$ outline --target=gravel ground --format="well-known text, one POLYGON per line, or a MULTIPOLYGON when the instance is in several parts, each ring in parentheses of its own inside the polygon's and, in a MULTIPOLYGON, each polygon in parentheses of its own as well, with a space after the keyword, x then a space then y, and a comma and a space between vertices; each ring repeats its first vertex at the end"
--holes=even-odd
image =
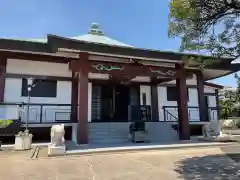
MULTIPOLYGON (((191 180, 195 179, 202 180, 229 180, 239 180, 238 171, 240 168, 240 164, 230 158, 225 154, 228 150, 227 148, 223 149, 217 148, 204 148, 202 149, 175 150, 161 151, 146 151, 135 153, 110 154, 106 155, 95 154, 86 156, 71 156, 48 158, 41 156, 37 159, 29 159, 31 152, 20 152, 14 153, 11 151, 1 151, 0 154, 0 177, 1 180, 83 180, 113 180, 161 180, 174 180, 178 179, 191 180)), ((229 147, 231 150, 233 147, 229 147)))

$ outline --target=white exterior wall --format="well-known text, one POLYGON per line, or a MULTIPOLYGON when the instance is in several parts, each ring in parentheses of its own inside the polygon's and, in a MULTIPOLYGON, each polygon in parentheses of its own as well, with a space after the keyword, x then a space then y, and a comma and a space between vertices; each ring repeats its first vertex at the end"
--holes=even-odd
POLYGON ((67 77, 71 77, 71 71, 67 70, 69 69, 68 64, 53 63, 47 62, 34 61, 22 60, 12 59, 8 59, 7 62, 6 72, 9 73, 23 74, 38 75, 56 76, 67 77))
MULTIPOLYGON (((163 87, 159 86, 158 89, 158 95, 159 113, 159 119, 160 121, 164 121, 164 115, 163 106, 177 106, 177 101, 168 101, 167 98, 167 87, 163 87)), ((190 88, 188 89, 189 97, 188 106, 199 106, 198 101, 198 93, 196 88, 190 88)), ((199 121, 199 110, 197 109, 189 109, 190 111, 190 120, 193 121, 199 121)), ((178 115, 177 108, 173 109, 169 109, 168 111, 173 115, 176 117, 178 117, 178 115)))
MULTIPOLYGON (((68 65, 66 64, 44 62, 34 61, 20 60, 8 59, 6 69, 7 73, 23 74, 49 76, 71 77, 71 71, 68 70, 68 65)), ((54 98, 34 97, 31 98, 31 103, 61 104, 71 104, 71 82, 63 81, 57 81, 57 97, 54 98)), ((17 78, 6 78, 5 85, 4 102, 27 102, 27 97, 22 97, 21 94, 22 80, 17 78)), ((69 112, 61 115, 61 118, 59 114, 57 119, 70 119, 70 111, 70 107, 48 107, 44 109, 45 117, 43 117, 43 122, 51 120, 54 121, 55 116, 55 112, 69 112)), ((177 106, 177 102, 167 101, 167 91, 166 87, 160 86, 158 88, 159 119, 160 121, 164 121, 164 113, 162 107, 165 106, 177 106)), ((140 101, 141 105, 143 104, 142 100, 142 94, 145 93, 146 95, 146 104, 151 106, 151 86, 141 85, 140 88, 140 101)), ((13 118, 17 116, 17 112, 16 107, 0 108, 0 114, 6 118, 13 118)), ((189 88, 189 97, 188 106, 194 106, 198 107, 198 97, 196 88, 189 88)), ((88 86, 89 93, 88 94, 88 121, 91 122, 91 110, 92 88, 92 83, 89 83, 88 86)), ((30 121, 36 120, 39 121, 39 109, 33 108, 30 111, 30 121)), ((190 121, 199 121, 199 113, 198 109, 191 111, 190 116, 190 121)), ((208 96, 209 107, 216 107, 216 100, 215 96, 208 96)), ((187 80, 187 85, 197 85, 196 79, 195 75, 193 78, 187 80)), ((214 93, 215 89, 212 87, 205 86, 204 91, 206 93, 214 93)), ((178 109, 170 111, 174 116, 178 117, 177 110, 178 109)), ((175 80, 168 83, 171 84, 175 84, 175 80)))
MULTIPOLYGON (((71 71, 68 70, 68 64, 53 63, 45 62, 34 61, 20 60, 8 59, 7 63, 6 72, 9 73, 21 74, 55 76, 67 77, 71 77, 71 71)), ((57 81, 57 97, 53 98, 49 97, 31 97, 31 103, 62 104, 71 104, 71 82, 65 81, 57 81)), ((18 78, 6 78, 5 83, 4 102, 15 102, 19 103, 23 102, 27 103, 27 97, 21 96, 22 83, 22 79, 18 78)), ((65 112, 67 113, 58 114, 56 115, 59 120, 70 119, 70 112, 71 108, 67 106, 68 107, 55 107, 57 106, 51 107, 43 107, 43 122, 49 122, 54 121, 55 117, 55 112, 65 112)), ((40 111, 39 106, 31 107, 30 110, 29 121, 39 120, 40 115, 40 111)), ((3 108, 5 109, 5 113, 1 111, 1 112, 5 118, 13 118, 12 115, 16 116, 16 107, 8 106, 8 108, 3 108)))
MULTIPOLYGON (((177 106, 177 102, 175 101, 167 101, 167 87, 159 86, 158 89, 158 95, 159 115, 159 119, 160 121, 164 121, 164 115, 163 106, 177 106)), ((188 88, 189 98, 188 105, 189 107, 193 106, 195 107, 199 107, 198 97, 198 93, 197 88, 188 88)), ((199 109, 195 108, 189 108, 189 121, 195 122, 199 122, 200 120, 199 113, 199 109)), ((209 107, 216 107, 216 97, 214 96, 208 96, 209 107)), ((191 79, 187 79, 187 85, 197 85, 196 75, 191 79)), ((211 87, 205 86, 204 91, 204 93, 215 93, 215 88, 211 87)), ((177 108, 175 108, 169 109, 171 108, 167 109, 173 116, 178 117, 178 113, 177 108)), ((211 119, 215 119, 217 118, 217 114, 216 110, 213 110, 210 114, 212 115, 211 119)), ((172 84, 176 83, 176 81, 172 81, 167 84, 172 84)), ((174 122, 174 119, 171 119, 171 121, 173 120, 174 122)))

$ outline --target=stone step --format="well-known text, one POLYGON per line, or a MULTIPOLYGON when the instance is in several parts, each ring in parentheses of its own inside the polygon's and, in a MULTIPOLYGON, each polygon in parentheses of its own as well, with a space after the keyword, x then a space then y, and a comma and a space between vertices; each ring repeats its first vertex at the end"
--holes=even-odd
POLYGON ((96 139, 117 139, 128 138, 128 136, 116 136, 118 135, 110 136, 98 136, 90 135, 89 138, 96 139))
MULTIPOLYGON (((89 132, 89 136, 90 142, 99 143, 116 143, 129 142, 129 124, 127 123, 102 123, 91 123, 93 124, 89 124, 88 130, 89 132)), ((153 122, 149 123, 146 123, 146 127, 149 133, 148 135, 151 142, 174 142, 178 140, 178 133, 172 127, 172 125, 164 122, 153 122)))
POLYGON ((89 134, 96 134, 101 136, 102 135, 113 135, 117 134, 118 135, 122 135, 126 134, 126 135, 130 133, 128 132, 113 132, 103 131, 99 131, 91 132, 90 130, 89 134))
POLYGON ((122 139, 120 140, 116 139, 112 139, 108 140, 110 139, 106 140, 93 140, 89 139, 89 143, 96 144, 115 144, 124 143, 131 142, 127 139, 122 139))
POLYGON ((127 130, 122 131, 116 130, 99 130, 95 129, 97 130, 88 130, 89 133, 103 133, 101 134, 108 133, 123 133, 121 132, 125 133, 129 133, 129 131, 127 130))

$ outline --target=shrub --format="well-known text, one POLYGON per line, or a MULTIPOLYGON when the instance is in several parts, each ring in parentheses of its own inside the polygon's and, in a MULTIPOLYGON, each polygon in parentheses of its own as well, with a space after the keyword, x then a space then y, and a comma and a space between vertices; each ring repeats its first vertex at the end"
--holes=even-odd
POLYGON ((0 128, 4 128, 8 126, 13 123, 13 121, 8 119, 0 119, 0 128))

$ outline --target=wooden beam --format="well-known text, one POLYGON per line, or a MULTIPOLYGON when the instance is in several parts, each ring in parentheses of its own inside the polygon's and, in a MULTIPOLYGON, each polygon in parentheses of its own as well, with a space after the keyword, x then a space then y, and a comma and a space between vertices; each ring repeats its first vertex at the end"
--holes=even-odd
MULTIPOLYGON (((89 72, 95 73, 110 74, 118 75, 116 74, 123 74, 127 76, 145 76, 163 78, 171 78, 175 79, 177 75, 178 76, 182 76, 181 75, 175 68, 163 67, 154 66, 144 65, 133 63, 122 63, 110 62, 92 61, 92 60, 87 63, 89 64, 84 64, 84 68, 88 68, 89 72)), ((81 63, 81 60, 74 60, 69 63, 69 68, 74 71, 78 71, 81 63)))
POLYGON ((151 88, 151 107, 152 113, 151 111, 152 115, 152 121, 159 121, 159 113, 158 98, 158 86, 156 85, 152 85, 151 88))
POLYGON ((203 75, 201 71, 197 71, 196 73, 197 85, 198 97, 199 109, 199 113, 200 121, 208 121, 208 111, 205 100, 204 87, 204 82, 203 75))
POLYGON ((87 144, 88 142, 88 72, 89 74, 88 68, 84 68, 86 67, 84 66, 88 64, 89 57, 87 53, 80 53, 80 61, 78 62, 81 62, 79 67, 78 86, 78 108, 77 106, 78 112, 78 143, 81 144, 87 144))
POLYGON ((5 80, 6 68, 7 62, 6 58, 0 57, 0 102, 4 102, 4 98, 5 84, 5 80))
POLYGON ((180 140, 189 140, 190 138, 190 130, 188 112, 188 98, 187 91, 186 78, 186 74, 185 70, 182 66, 178 66, 180 67, 176 67, 181 71, 182 76, 178 78, 177 77, 176 83, 178 90, 178 110, 179 128, 179 136, 180 140))
POLYGON ((77 115, 78 99, 78 76, 76 77, 74 72, 72 72, 72 77, 71 92, 71 121, 73 122, 77 122, 77 115))
POLYGON ((0 49, 0 53, 3 58, 7 59, 12 58, 10 59, 28 60, 37 61, 52 62, 63 63, 67 63, 72 60, 76 60, 78 58, 69 56, 64 56, 52 53, 33 52, 25 51, 8 50, 4 50, 0 49))
POLYGON ((45 79, 53 80, 62 81, 71 81, 73 80, 72 77, 68 77, 56 76, 52 76, 38 75, 24 74, 10 73, 6 73, 5 76, 7 78, 29 78, 40 79, 44 80, 45 79))

